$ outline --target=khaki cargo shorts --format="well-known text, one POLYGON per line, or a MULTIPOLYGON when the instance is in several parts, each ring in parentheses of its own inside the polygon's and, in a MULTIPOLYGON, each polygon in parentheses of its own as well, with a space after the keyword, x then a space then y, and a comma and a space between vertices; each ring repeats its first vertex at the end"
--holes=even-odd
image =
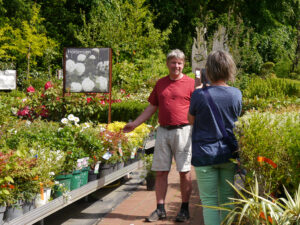
POLYGON ((176 163, 176 167, 178 172, 185 172, 190 171, 191 167, 191 140, 192 126, 188 125, 181 128, 174 129, 170 130, 162 127, 158 127, 157 131, 156 136, 155 146, 153 155, 152 170, 155 171, 170 171, 173 155, 176 163))

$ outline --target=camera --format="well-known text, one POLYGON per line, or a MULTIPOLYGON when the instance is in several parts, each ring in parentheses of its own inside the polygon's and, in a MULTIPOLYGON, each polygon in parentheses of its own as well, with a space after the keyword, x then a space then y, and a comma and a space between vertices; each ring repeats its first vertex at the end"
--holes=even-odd
POLYGON ((206 74, 206 70, 205 68, 199 69, 197 68, 195 71, 195 78, 198 79, 196 78, 200 79, 201 85, 202 83, 205 87, 205 85, 210 83, 207 78, 206 74))

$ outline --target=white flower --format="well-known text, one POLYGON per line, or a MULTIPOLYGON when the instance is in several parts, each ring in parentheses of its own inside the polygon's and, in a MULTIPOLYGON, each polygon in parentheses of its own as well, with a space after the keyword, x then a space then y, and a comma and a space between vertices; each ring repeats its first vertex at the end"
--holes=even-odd
POLYGON ((78 61, 82 62, 86 60, 86 55, 82 54, 79 54, 77 57, 77 61, 78 61))
POLYGON ((66 118, 64 118, 60 121, 64 124, 68 124, 68 119, 66 118))
POLYGON ((26 102, 27 100, 27 98, 25 98, 21 100, 23 101, 21 102, 26 102))
POLYGON ((85 122, 83 125, 84 128, 89 128, 90 127, 89 123, 85 122))
POLYGON ((80 92, 82 89, 82 87, 80 83, 76 82, 72 82, 71 85, 71 91, 76 92, 80 92))
POLYGON ((70 73, 72 73, 75 69, 76 64, 75 63, 73 60, 69 59, 66 61, 66 71, 70 73))
POLYGON ((28 128, 31 124, 31 121, 27 120, 26 121, 26 125, 28 128))
POLYGON ((59 132, 64 128, 59 127, 61 128, 58 128, 58 132, 59 132))
POLYGON ((108 83, 107 78, 101 76, 96 78, 96 83, 97 83, 100 90, 101 91, 106 91, 107 89, 107 85, 108 83))
POLYGON ((51 176, 54 176, 56 174, 53 172, 49 172, 50 177, 51 176))
POLYGON ((75 117, 73 114, 69 114, 67 118, 68 118, 69 121, 74 121, 75 117))
POLYGON ((85 65, 82 63, 76 63, 74 73, 79 76, 81 76, 85 71, 85 65))
POLYGON ((74 122, 77 123, 80 121, 78 117, 74 117, 74 122))
POLYGON ((86 92, 90 92, 94 89, 95 85, 95 83, 89 78, 85 78, 82 83, 83 90, 86 92))
POLYGON ((13 115, 17 115, 18 109, 16 108, 12 108, 11 111, 13 115))

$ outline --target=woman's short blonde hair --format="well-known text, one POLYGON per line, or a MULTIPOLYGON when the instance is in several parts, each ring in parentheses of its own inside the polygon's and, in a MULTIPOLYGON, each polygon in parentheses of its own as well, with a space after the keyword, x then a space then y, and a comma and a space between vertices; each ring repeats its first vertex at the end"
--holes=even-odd
POLYGON ((207 77, 210 81, 215 82, 221 80, 227 81, 231 81, 233 82, 235 80, 236 66, 234 61, 232 57, 229 53, 222 50, 217 50, 219 51, 214 51, 210 53, 207 59, 206 66, 207 73, 207 77))
POLYGON ((172 50, 168 53, 167 58, 167 62, 171 59, 175 58, 180 59, 184 61, 185 61, 185 57, 184 53, 180 50, 179 49, 176 49, 172 50))

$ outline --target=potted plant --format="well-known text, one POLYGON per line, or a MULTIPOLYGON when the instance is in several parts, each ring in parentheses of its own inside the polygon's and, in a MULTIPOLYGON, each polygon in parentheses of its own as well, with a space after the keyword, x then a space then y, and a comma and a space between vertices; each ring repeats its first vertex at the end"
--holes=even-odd
POLYGON ((143 162, 143 166, 145 170, 145 174, 142 176, 145 178, 146 182, 147 190, 150 191, 154 190, 155 188, 155 179, 156 175, 155 171, 153 171, 151 170, 153 157, 153 154, 147 154, 149 155, 144 155, 142 158, 143 162))
POLYGON ((10 151, 6 153, 2 152, 0 152, 0 224, 2 224, 3 219, 5 211, 6 211, 7 203, 9 199, 11 194, 11 190, 14 186, 13 185, 13 180, 9 174, 8 171, 9 166, 10 168, 9 161, 11 160, 9 160, 12 155, 12 151, 10 151))
POLYGON ((23 214, 23 206, 25 202, 32 202, 36 195, 40 190, 38 181, 36 179, 39 174, 37 167, 37 159, 29 156, 26 153, 25 148, 20 150, 14 151, 9 159, 10 166, 8 170, 12 179, 13 179, 13 184, 11 184, 11 190, 7 204, 8 207, 6 211, 6 218, 8 221, 19 216, 23 214))

